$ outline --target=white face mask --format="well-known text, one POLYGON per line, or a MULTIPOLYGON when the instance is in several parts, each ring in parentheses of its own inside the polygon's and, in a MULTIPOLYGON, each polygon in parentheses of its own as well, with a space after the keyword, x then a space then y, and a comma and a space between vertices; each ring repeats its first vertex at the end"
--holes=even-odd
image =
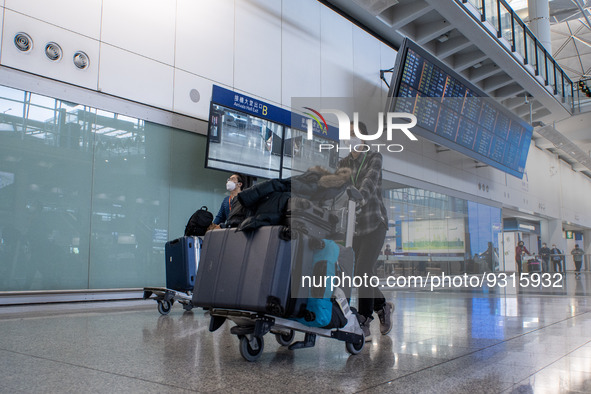
POLYGON ((232 181, 227 181, 226 186, 227 191, 228 191, 232 192, 236 187, 236 183, 232 181))

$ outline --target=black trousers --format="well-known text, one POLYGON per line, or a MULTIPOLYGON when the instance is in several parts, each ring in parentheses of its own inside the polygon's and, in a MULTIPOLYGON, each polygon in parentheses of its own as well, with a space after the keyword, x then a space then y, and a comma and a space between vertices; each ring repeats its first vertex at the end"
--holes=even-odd
POLYGON ((576 272, 580 272, 582 267, 582 262, 583 264, 582 260, 574 260, 574 261, 576 272))
POLYGON ((358 288, 358 311, 362 316, 370 317, 374 311, 380 311, 384 306, 386 301, 383 294, 378 287, 373 287, 369 285, 369 278, 375 274, 376 263, 385 239, 386 231, 385 225, 380 225, 377 229, 367 234, 359 236, 355 236, 353 240, 353 247, 355 254, 355 276, 360 277, 367 276, 367 286, 362 286, 358 288))
POLYGON ((554 271, 557 272, 562 272, 562 265, 561 260, 553 260, 554 271))

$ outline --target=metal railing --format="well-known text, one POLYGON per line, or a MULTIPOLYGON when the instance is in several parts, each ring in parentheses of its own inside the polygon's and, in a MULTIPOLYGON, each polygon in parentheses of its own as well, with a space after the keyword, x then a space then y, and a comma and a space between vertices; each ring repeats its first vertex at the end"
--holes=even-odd
POLYGON ((530 73, 535 77, 540 77, 545 87, 573 114, 576 105, 578 106, 579 95, 574 93, 576 88, 572 81, 516 13, 505 0, 456 0, 466 11, 470 12, 466 4, 470 4, 480 15, 480 21, 485 29, 491 31, 484 26, 484 22, 488 22, 496 31, 496 37, 500 44, 508 48, 517 60, 521 62, 530 73))

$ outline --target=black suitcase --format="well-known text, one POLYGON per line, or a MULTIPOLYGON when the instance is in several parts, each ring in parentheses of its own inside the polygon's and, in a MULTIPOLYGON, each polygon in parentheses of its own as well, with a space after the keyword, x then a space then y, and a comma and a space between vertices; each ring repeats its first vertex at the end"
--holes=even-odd
POLYGON ((541 262, 537 259, 532 259, 527 262, 527 266, 528 270, 529 273, 538 272, 538 273, 542 272, 541 262))
POLYGON ((270 314, 278 316, 286 316, 291 314, 294 307, 290 292, 291 278, 291 248, 298 242, 290 242, 291 235, 286 226, 266 226, 250 232, 237 231, 233 228, 208 231, 205 236, 193 299, 194 305, 206 308, 218 308, 237 309, 270 314))
POLYGON ((194 291, 197 266, 199 263, 199 257, 201 249, 201 238, 190 236, 186 236, 170 241, 165 244, 166 268, 166 288, 178 291, 194 291))
POLYGON ((291 228, 309 236, 319 239, 329 239, 333 237, 336 225, 339 219, 328 209, 316 205, 309 200, 299 197, 291 197, 288 202, 286 218, 291 228))

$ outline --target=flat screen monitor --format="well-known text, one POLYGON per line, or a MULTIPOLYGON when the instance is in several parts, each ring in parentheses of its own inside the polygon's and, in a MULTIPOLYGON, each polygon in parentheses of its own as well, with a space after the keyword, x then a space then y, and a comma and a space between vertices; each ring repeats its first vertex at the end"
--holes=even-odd
POLYGON ((337 170, 338 158, 336 147, 338 139, 338 130, 331 125, 321 130, 314 123, 313 138, 308 139, 307 130, 308 118, 304 116, 270 104, 249 96, 214 85, 210 107, 206 160, 206 167, 231 172, 237 172, 247 175, 264 178, 286 178, 303 173, 310 167, 321 166, 331 171, 337 170), (330 144, 336 148, 330 150, 320 150, 320 144, 330 144))
POLYGON ((327 137, 320 136, 315 134, 312 140, 307 139, 307 132, 298 128, 286 127, 285 132, 284 152, 282 164, 282 177, 286 178, 299 175, 305 172, 310 168, 316 166, 322 167, 332 172, 336 170, 338 163, 338 153, 335 149, 325 149, 321 150, 319 146, 336 145, 337 142, 327 137))
POLYGON ((284 127, 279 124, 211 102, 206 161, 206 167, 232 172, 237 172, 253 176, 267 178, 280 178, 282 141, 284 127))
POLYGON ((413 113, 417 118, 417 125, 410 131, 440 145, 445 146, 522 179, 530 145, 533 129, 528 123, 509 111, 482 91, 409 39, 405 39, 398 53, 388 96, 387 112, 402 112, 413 113))

